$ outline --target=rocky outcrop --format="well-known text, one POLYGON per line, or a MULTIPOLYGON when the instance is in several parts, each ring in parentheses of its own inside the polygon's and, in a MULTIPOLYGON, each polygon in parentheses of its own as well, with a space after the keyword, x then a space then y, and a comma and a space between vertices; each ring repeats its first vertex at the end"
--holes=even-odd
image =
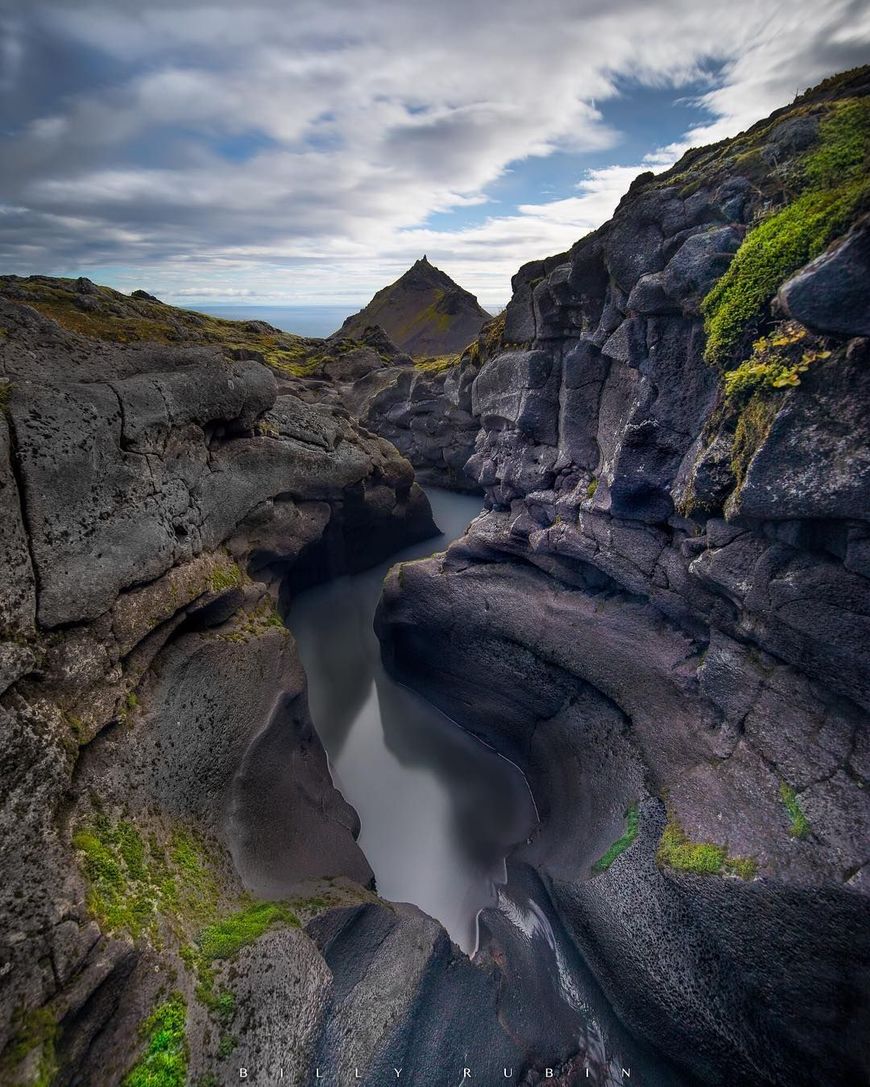
POLYGON ((394 282, 376 293, 372 299, 362 310, 346 319, 336 336, 359 339, 369 326, 379 326, 400 349, 413 356, 441 356, 460 352, 472 342, 490 316, 478 303, 476 298, 453 281, 447 274, 430 264, 425 255, 394 282))
POLYGON ((667 174, 638 177, 610 222, 559 256, 523 267, 514 279, 501 348, 471 384, 471 413, 481 428, 465 471, 485 488, 487 510, 445 555, 399 567, 389 576, 377 623, 388 668, 524 768, 542 816, 538 833, 511 863, 538 872, 566 932, 625 1024, 707 1084, 852 1084, 866 1077, 870 947, 867 936, 868 618, 867 512, 870 496, 865 384, 870 356, 860 288, 866 241, 867 68, 830 81, 734 140, 691 152, 667 174), (851 139, 855 162, 839 154, 851 139))
POLYGON ((0 592, 0 714, 4 727, 0 987, 0 1067, 4 1083, 117 1084, 139 1059, 139 1083, 149 1068, 149 1031, 157 1032, 174 1060, 188 1062, 190 1074, 229 1077, 228 1057, 239 1035, 245 1060, 268 1064, 296 1045, 295 1075, 304 1076, 304 1052, 313 1051, 332 980, 313 943, 295 926, 331 901, 358 902, 373 875, 356 842, 358 818, 333 787, 324 753, 308 716, 304 677, 293 640, 275 608, 284 591, 330 573, 357 570, 436 530, 410 465, 386 441, 356 427, 341 407, 303 403, 261 362, 206 345, 114 344, 71 333, 19 300, 0 303, 0 550, 5 577, 0 592))

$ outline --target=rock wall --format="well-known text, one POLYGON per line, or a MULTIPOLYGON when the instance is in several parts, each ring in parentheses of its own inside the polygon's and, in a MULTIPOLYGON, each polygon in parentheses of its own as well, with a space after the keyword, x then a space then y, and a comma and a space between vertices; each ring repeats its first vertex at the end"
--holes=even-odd
POLYGON ((236 1043, 244 1059, 258 1066, 295 1054, 287 1073, 302 1083, 331 992, 331 972, 299 924, 329 903, 368 900, 372 873, 356 842, 358 818, 333 787, 324 754, 308 715, 304 677, 293 640, 275 609, 281 587, 362 567, 436 530, 410 466, 387 442, 354 426, 343 408, 305 404, 258 361, 234 360, 214 347, 104 344, 66 331, 25 305, 3 300, 0 304, 0 562, 0 715, 3 725, 0 914, 0 1077, 4 1084, 118 1084, 139 1059, 139 1083, 154 1059, 148 1031, 190 1074, 237 1082, 236 1043), (264 906, 247 897, 246 888, 281 900, 264 906))
POLYGON ((625 1024, 707 1083, 856 1083, 866 1076, 870 971, 868 928, 868 572, 868 368, 866 172, 868 69, 826 83, 735 140, 690 153, 666 175, 638 177, 610 222, 562 255, 521 268, 505 318, 504 348, 484 365, 471 386, 471 410, 481 427, 465 471, 485 488, 487 510, 445 555, 396 568, 387 582, 378 621, 388 668, 525 768, 543 819, 537 837, 512 860, 539 872, 568 932, 625 1024), (812 189, 846 121, 862 147, 855 170, 812 189), (815 206, 823 207, 815 242, 801 234, 815 206), (803 260, 833 235, 834 245, 803 268, 803 260), (752 264, 757 238, 764 237, 765 264, 752 264), (844 200, 849 213, 835 217, 834 200, 844 200), (713 309, 725 290, 731 310, 713 309))

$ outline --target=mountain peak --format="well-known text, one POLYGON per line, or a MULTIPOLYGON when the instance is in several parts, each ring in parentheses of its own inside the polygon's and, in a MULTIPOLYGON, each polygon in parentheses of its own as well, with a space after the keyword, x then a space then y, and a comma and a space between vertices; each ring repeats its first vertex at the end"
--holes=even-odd
POLYGON ((461 287, 446 273, 432 264, 425 253, 394 282, 376 293, 366 307, 345 321, 338 333, 344 337, 358 338, 367 326, 379 325, 400 349, 413 355, 428 356, 451 354, 462 350, 476 337, 481 327, 491 316, 478 303, 476 297, 461 287))

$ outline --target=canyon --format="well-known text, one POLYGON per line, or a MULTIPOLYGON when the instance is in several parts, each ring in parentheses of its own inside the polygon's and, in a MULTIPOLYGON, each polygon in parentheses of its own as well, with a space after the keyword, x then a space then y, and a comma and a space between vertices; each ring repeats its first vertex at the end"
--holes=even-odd
POLYGON ((690 151, 668 172, 638 176, 610 221, 563 253, 520 268, 507 309, 448 364, 419 365, 373 326, 323 342, 287 336, 259 323, 219 322, 79 280, 0 279, 0 555, 0 714, 4 722, 0 993, 0 1066, 5 1084, 129 1086, 252 1082, 314 1083, 312 1069, 359 1069, 363 1082, 444 1083, 445 1068, 479 1068, 482 1082, 611 1084, 857 1084, 870 1068, 868 893, 868 428, 870 68, 832 78, 731 141, 690 151), (537 821, 503 840, 505 869, 478 913, 472 958, 419 906, 380 898, 357 812, 335 786, 318 715, 332 684, 353 680, 313 677, 310 709, 304 645, 327 643, 348 591, 328 591, 394 557, 374 619, 387 675, 524 774, 537 821), (483 510, 447 548, 434 554, 437 531, 422 483, 477 496, 483 510))

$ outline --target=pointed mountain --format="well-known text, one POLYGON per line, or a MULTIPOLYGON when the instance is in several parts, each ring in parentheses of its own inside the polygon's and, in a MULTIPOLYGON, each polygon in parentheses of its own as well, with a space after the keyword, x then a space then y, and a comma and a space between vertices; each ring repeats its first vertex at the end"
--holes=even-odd
POLYGON ((401 350, 416 356, 434 356, 450 354, 460 351, 475 339, 484 323, 492 317, 478 303, 476 298, 453 281, 447 274, 435 267, 423 256, 395 282, 377 292, 365 308, 347 319, 335 336, 361 338, 367 326, 379 325, 401 350))

